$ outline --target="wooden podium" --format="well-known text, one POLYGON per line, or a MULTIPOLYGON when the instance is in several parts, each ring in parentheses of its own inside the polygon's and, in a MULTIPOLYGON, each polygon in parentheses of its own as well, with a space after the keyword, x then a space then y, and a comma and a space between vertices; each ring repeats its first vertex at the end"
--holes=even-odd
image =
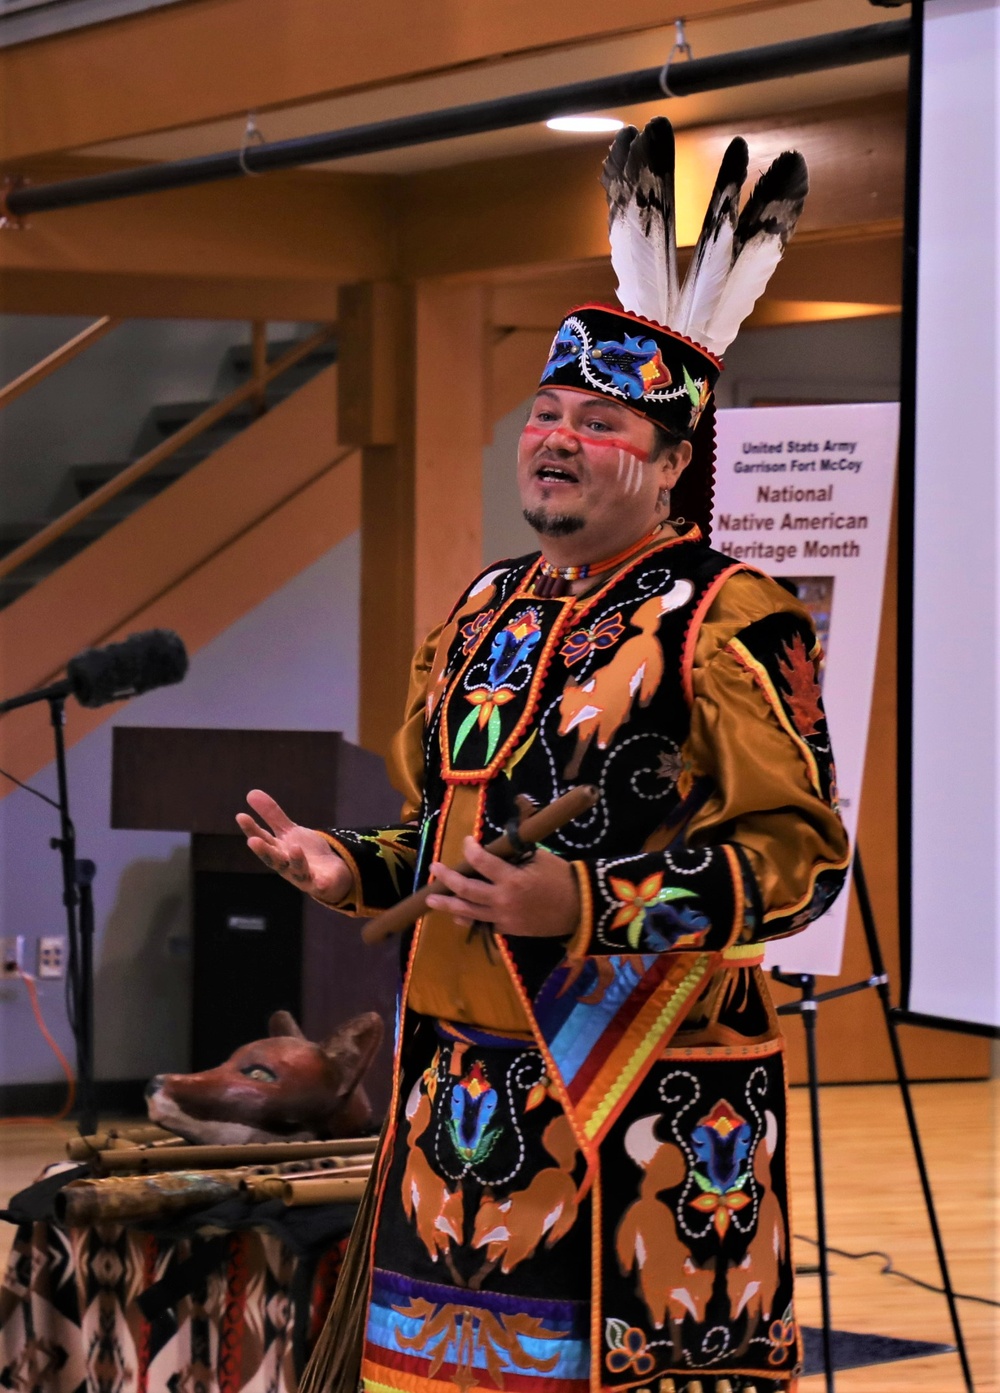
POLYGON ((381 759, 331 732, 119 727, 113 731, 112 827, 191 832, 193 944, 191 1069, 200 1070, 220 1064, 235 1048, 265 1034, 269 1015, 278 1008, 292 1011, 309 1037, 318 1040, 359 1011, 378 1010, 386 1023, 386 1040, 371 1073, 369 1091, 378 1114, 388 1106, 391 1065, 391 1034, 398 973, 398 942, 366 947, 360 942, 358 922, 321 906, 272 873, 249 852, 234 820, 250 788, 263 787, 301 824, 318 827, 385 825, 399 821, 400 797, 389 784, 381 759))

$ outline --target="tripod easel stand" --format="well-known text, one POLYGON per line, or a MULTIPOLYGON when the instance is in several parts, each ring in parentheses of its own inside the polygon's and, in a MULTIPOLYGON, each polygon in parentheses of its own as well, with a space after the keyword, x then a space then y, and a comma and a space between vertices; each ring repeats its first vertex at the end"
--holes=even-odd
POLYGON ((805 1032, 810 1107, 822 1317, 822 1343, 826 1393, 834 1393, 828 1254, 822 1160, 816 1032, 819 1003, 871 988, 876 990, 880 1000, 928 1218, 966 1389, 974 1393, 974 1385, 921 1141, 889 990, 889 983, 862 864, 860 849, 855 847, 852 870, 872 972, 865 980, 817 994, 814 975, 786 973, 777 968, 771 969, 774 979, 801 992, 801 999, 778 1007, 778 1015, 801 1015, 805 1032))

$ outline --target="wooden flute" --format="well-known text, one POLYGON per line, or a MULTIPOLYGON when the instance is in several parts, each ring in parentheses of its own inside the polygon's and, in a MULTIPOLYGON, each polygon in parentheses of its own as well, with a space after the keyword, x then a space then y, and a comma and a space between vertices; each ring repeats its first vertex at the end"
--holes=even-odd
MULTIPOLYGON (((595 806, 599 799, 599 789, 590 785, 582 785, 571 789, 546 806, 522 816, 513 838, 508 832, 484 846, 486 851, 504 860, 515 860, 528 848, 534 846, 595 806)), ((410 927, 425 913, 427 896, 432 893, 444 895, 449 893, 441 883, 431 882, 369 921, 361 933, 365 943, 377 943, 410 927)), ((454 869, 462 875, 476 874, 464 858, 454 869)))

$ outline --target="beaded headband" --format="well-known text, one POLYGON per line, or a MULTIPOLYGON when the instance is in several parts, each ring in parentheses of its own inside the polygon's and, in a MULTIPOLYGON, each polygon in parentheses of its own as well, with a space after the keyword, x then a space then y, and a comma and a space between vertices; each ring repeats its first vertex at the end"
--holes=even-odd
POLYGON ((721 361, 686 338, 638 316, 608 306, 585 305, 568 315, 555 335, 539 386, 570 388, 605 395, 641 413, 671 433, 690 439, 705 409, 722 368, 721 361))

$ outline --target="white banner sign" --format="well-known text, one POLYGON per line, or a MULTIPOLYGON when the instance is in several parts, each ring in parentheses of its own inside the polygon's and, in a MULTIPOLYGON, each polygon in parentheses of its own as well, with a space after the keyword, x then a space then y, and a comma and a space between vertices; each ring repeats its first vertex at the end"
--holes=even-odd
MULTIPOLYGON (((827 657, 822 685, 835 755, 843 816, 853 845, 858 816, 877 650, 897 450, 899 412, 897 403, 723 409, 717 415, 717 454, 712 546, 725 554, 796 583, 800 598, 811 613, 827 657)), ((835 976, 840 971, 849 895, 846 887, 829 911, 803 932, 770 945, 765 963, 790 971, 835 976)))

